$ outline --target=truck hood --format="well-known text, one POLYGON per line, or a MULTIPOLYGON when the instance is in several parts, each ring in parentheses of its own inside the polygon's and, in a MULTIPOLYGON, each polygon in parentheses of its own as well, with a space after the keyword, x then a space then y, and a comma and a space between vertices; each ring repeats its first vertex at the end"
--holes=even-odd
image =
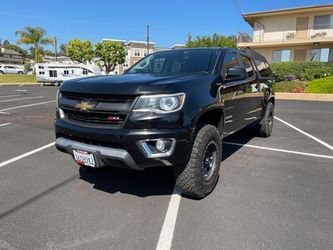
POLYGON ((157 94, 162 93, 170 86, 168 85, 178 83, 189 81, 199 77, 198 75, 184 76, 161 76, 146 74, 122 74, 124 75, 109 76, 105 76, 89 77, 77 79, 70 80, 63 83, 60 89, 61 91, 78 93, 101 94, 128 95, 153 94, 157 94))

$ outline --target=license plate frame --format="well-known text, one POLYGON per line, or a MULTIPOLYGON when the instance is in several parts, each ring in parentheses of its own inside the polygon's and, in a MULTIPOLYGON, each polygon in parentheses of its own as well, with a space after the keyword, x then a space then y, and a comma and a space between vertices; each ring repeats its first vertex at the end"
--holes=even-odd
POLYGON ((98 167, 95 155, 93 152, 90 152, 85 150, 77 149, 73 149, 73 157, 75 162, 81 165, 84 165, 89 167, 96 168, 98 167))

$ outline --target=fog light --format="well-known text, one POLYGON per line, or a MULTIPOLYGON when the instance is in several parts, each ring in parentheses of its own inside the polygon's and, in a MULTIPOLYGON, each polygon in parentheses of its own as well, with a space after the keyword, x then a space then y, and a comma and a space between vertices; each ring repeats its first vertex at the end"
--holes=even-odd
POLYGON ((165 143, 161 140, 157 140, 156 143, 156 148, 159 152, 163 152, 165 149, 165 143))
POLYGON ((152 139, 142 140, 138 141, 138 145, 139 147, 145 154, 148 158, 152 158, 165 157, 170 156, 173 152, 176 144, 176 140, 172 138, 162 138, 160 139, 152 139))

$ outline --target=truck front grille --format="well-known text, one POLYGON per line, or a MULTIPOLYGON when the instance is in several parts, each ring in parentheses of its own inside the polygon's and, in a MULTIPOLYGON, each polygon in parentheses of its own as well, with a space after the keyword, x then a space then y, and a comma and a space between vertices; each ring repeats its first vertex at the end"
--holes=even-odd
POLYGON ((64 119, 72 123, 78 123, 85 126, 104 126, 115 128, 120 128, 125 124, 126 120, 132 109, 136 96, 121 96, 109 95, 81 94, 75 93, 63 92, 59 101, 59 106, 64 112, 65 117, 64 119))

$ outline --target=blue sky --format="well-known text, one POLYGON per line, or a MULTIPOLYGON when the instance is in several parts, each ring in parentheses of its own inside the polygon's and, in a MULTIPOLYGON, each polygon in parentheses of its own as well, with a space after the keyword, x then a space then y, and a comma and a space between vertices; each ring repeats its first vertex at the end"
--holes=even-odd
MULTIPOLYGON (((145 24, 151 24, 151 39, 160 47, 168 47, 176 43, 184 43, 189 32, 194 36, 216 33, 227 35, 234 34, 240 31, 251 31, 250 26, 242 20, 233 0, 209 0, 203 1, 193 0, 189 1, 173 0, 164 1, 154 0, 144 0, 138 1, 130 0, 122 1, 92 0, 73 1, 67 0, 47 1, 43 0, 27 1, 12 0, 1 2, 0 17, 0 39, 15 43, 17 39, 14 34, 15 30, 20 29, 27 25, 40 26, 47 30, 47 36, 57 36, 59 45, 73 38, 88 39, 94 43, 104 38, 115 38, 127 40, 145 40, 145 24)), ((237 0, 239 6, 242 13, 283 8, 332 3, 333 0, 237 0)))

